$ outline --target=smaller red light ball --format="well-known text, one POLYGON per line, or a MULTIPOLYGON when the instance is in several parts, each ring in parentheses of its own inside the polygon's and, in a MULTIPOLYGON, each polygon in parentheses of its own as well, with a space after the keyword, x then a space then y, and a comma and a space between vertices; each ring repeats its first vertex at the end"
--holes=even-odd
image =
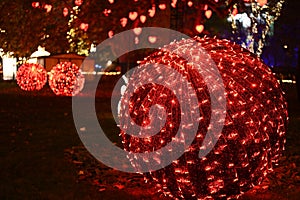
POLYGON ((56 95, 69 96, 74 96, 76 95, 83 89, 84 85, 85 79, 81 72, 80 68, 75 64, 70 62, 61 62, 52 68, 49 75, 49 85, 52 90, 56 95))
POLYGON ((39 90, 43 88, 47 81, 47 73, 43 66, 39 64, 33 63, 26 63, 22 65, 21 66, 18 70, 16 77, 17 81, 17 83, 20 87, 23 90, 30 91, 39 90))

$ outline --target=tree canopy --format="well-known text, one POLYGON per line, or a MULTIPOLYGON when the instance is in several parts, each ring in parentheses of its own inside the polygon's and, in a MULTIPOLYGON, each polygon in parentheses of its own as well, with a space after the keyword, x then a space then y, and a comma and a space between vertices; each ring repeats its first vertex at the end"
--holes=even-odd
MULTIPOLYGON (((88 49, 92 43, 97 44, 110 36, 119 32, 137 27, 156 26, 175 29, 189 35, 195 35, 201 33, 207 34, 214 31, 206 29, 205 23, 216 16, 220 18, 226 18, 235 6, 250 1, 250 0, 177 0, 87 0, 1 0, 0 5, 0 47, 6 52, 14 52, 15 56, 27 57, 36 50, 39 45, 46 47, 46 50, 52 53, 79 52, 83 49, 88 49)), ((257 0, 257 2, 267 3, 267 0, 257 0)), ((270 4, 279 0, 269 0, 270 4)))
POLYGON ((28 56, 37 49, 38 45, 45 46, 52 52, 65 52, 68 47, 68 42, 66 38, 67 28, 66 23, 67 25, 68 20, 62 16, 61 10, 62 8, 61 1, 51 1, 41 4, 39 8, 34 8, 31 0, 16 0, 12 1, 8 0, 2 0, 0 3, 0 27, 1 31, 0 36, 0 47, 6 52, 13 52, 17 56, 28 56))

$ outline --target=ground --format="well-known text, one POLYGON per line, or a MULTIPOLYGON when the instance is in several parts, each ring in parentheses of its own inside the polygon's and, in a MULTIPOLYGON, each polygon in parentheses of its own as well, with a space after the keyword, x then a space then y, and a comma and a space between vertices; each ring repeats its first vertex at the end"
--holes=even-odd
MULTIPOLYGON (((37 92, 29 92, 21 91, 14 81, 10 82, 0 82, 0 159, 0 199, 110 199, 162 199, 150 184, 145 184, 141 175, 119 172, 107 167, 94 159, 84 148, 78 136, 73 123, 71 97, 59 97, 54 95, 48 86, 37 92)), ((286 150, 278 167, 276 167, 274 173, 269 175, 262 185, 248 192, 242 199, 300 199, 300 104, 296 98, 296 90, 294 85, 284 85, 289 105, 289 111, 290 121, 287 136, 286 150)), ((109 104, 109 92, 99 88, 97 94, 105 98, 97 98, 96 110, 105 109, 99 116, 106 132, 111 140, 118 143, 118 130, 107 109, 109 104)), ((108 78, 104 88, 112 88, 114 80, 108 78)))

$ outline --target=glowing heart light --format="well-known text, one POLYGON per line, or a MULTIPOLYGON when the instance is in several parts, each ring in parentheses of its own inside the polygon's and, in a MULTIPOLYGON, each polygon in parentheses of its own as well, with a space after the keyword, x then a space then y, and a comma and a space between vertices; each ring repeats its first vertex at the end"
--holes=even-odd
POLYGON ((124 17, 120 19, 121 26, 124 27, 127 25, 128 19, 124 17))
POLYGON ((235 16, 238 14, 238 9, 236 8, 234 8, 232 12, 232 15, 235 16))
POLYGON ((205 13, 206 18, 209 19, 212 15, 212 11, 210 10, 206 10, 205 13))
POLYGON ((159 8, 162 10, 165 10, 166 8, 166 4, 159 4, 159 8))
POLYGON ((84 76, 83 76, 79 67, 73 63, 69 62, 61 62, 52 68, 49 74, 49 85, 52 90, 56 95, 69 96, 74 96, 76 95, 83 89, 85 80, 84 76))
POLYGON ((173 8, 176 8, 177 2, 177 0, 172 0, 171 5, 173 8))
POLYGON ((63 15, 65 18, 68 14, 69 13, 68 8, 65 7, 63 10, 63 15))
POLYGON ((134 39, 135 44, 139 44, 139 38, 137 37, 135 37, 135 41, 134 39))
POLYGON ((76 6, 81 6, 83 2, 83 0, 75 0, 75 2, 74 2, 76 6))
POLYGON ((154 43, 157 41, 157 37, 155 36, 149 36, 148 39, 149 42, 153 44, 154 43))
POLYGON ((193 5, 193 2, 192 1, 188 1, 187 5, 190 7, 194 6, 193 5))
POLYGON ((16 76, 17 83, 20 87, 23 90, 30 91, 39 90, 43 88, 47 81, 47 73, 45 69, 42 65, 34 63, 26 63, 22 65, 21 66, 18 70, 16 76))
POLYGON ((81 23, 80 25, 80 29, 84 30, 86 32, 88 30, 89 24, 85 23, 81 23))
POLYGON ((32 7, 35 8, 39 7, 40 3, 38 2, 32 2, 32 7))
POLYGON ((114 33, 111 29, 108 33, 108 37, 111 38, 113 37, 114 33))
POLYGON ((196 25, 196 27, 195 28, 197 32, 202 33, 204 29, 204 25, 196 25))
POLYGON ((110 15, 109 14, 111 13, 111 10, 109 9, 105 9, 103 12, 103 13, 106 17, 110 15))
POLYGON ((140 35, 142 31, 142 28, 140 27, 136 27, 138 28, 134 28, 133 31, 135 35, 140 35))
POLYGON ((156 11, 155 6, 152 6, 152 8, 148 10, 149 15, 150 17, 154 17, 156 11))
POLYGON ((46 4, 45 3, 44 8, 46 11, 46 12, 50 12, 52 9, 52 5, 48 4, 46 4))
MULTIPOLYGON (((196 93, 197 99, 197 107, 200 112, 199 125, 196 129, 197 133, 192 143, 183 155, 166 167, 145 174, 147 181, 155 185, 158 192, 164 194, 172 199, 236 199, 244 193, 262 182, 264 177, 272 171, 272 167, 276 164, 285 144, 285 134, 288 120, 287 107, 283 93, 277 80, 270 69, 258 58, 247 50, 229 41, 209 38, 201 38, 195 37, 196 45, 191 38, 173 42, 143 60, 139 68, 139 72, 135 78, 128 81, 127 88, 136 88, 128 103, 130 109, 128 115, 123 115, 124 107, 120 110, 121 116, 120 121, 134 122, 144 127, 148 126, 153 117, 160 118, 160 109, 154 116, 150 109, 154 104, 164 108, 166 119, 160 131, 156 135, 143 138, 133 136, 121 131, 124 147, 126 151, 137 153, 148 152, 154 152, 170 143, 181 142, 173 138, 179 128, 179 124, 183 123, 186 126, 195 124, 182 113, 178 98, 169 88, 173 88, 177 81, 171 82, 167 85, 149 84, 137 87, 136 85, 143 80, 152 80, 156 77, 169 77, 173 74, 162 73, 160 66, 150 64, 156 63, 175 70, 185 76, 196 93), (208 70, 212 67, 201 60, 203 53, 200 48, 204 48, 216 65, 224 83, 226 100, 226 115, 223 128, 217 141, 211 151, 203 157, 199 157, 199 152, 206 149, 212 143, 203 146, 203 142, 206 137, 208 131, 214 128, 209 122, 212 115, 212 100, 221 98, 210 94, 208 84, 196 69, 199 65, 202 71, 208 70), (193 59, 188 61, 178 56, 179 52, 183 53, 188 58, 193 59), (151 66, 152 71, 142 72, 147 65, 151 66)), ((178 93, 188 97, 185 90, 178 93)), ((216 85, 213 90, 218 91, 220 86, 216 85)), ((165 160, 156 160, 157 163, 163 163, 165 160)), ((185 98, 185 102, 191 102, 189 98, 185 98)), ((133 157, 132 164, 136 164, 133 157)), ((175 149, 170 148, 171 153, 175 149)))
POLYGON ((141 15, 140 18, 141 23, 145 23, 146 19, 146 16, 145 15, 141 15))
POLYGON ((261 6, 263 6, 267 4, 267 0, 257 0, 258 4, 261 6))
POLYGON ((134 12, 129 12, 129 19, 131 19, 133 21, 137 18, 138 14, 135 10, 134 12))

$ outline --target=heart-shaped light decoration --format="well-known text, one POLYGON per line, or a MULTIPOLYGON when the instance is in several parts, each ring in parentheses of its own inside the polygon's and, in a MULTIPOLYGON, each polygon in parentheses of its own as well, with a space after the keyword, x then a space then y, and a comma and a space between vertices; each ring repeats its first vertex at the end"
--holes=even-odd
POLYGON ((172 0, 171 5, 173 8, 176 8, 177 0, 172 0))
POLYGON ((234 16, 238 14, 238 9, 236 8, 234 8, 232 12, 233 17, 234 16))
POLYGON ((153 44, 154 43, 157 41, 157 37, 155 36, 149 36, 148 39, 149 42, 153 44))
POLYGON ((63 10, 63 16, 66 17, 67 16, 69 11, 67 10, 69 9, 65 7, 63 10))
POLYGON ((199 31, 199 33, 203 32, 204 28, 204 26, 202 25, 196 25, 195 29, 196 29, 198 33, 199 31))
POLYGON ((83 0, 75 0, 75 4, 76 6, 80 6, 83 2, 83 0))
POLYGON ((124 27, 125 27, 128 21, 128 19, 124 17, 120 19, 121 26, 124 27))
POLYGON ((135 44, 138 44, 139 42, 139 38, 137 37, 135 37, 135 44))
POLYGON ((109 9, 105 9, 103 12, 103 14, 107 17, 111 12, 111 10, 109 9))
POLYGON ((257 0, 257 3, 261 6, 265 6, 263 5, 267 4, 267 0, 257 0))
POLYGON ((46 12, 50 12, 52 9, 52 5, 47 4, 45 5, 44 6, 45 11, 46 9, 46 12))
POLYGON ((145 15, 141 15, 140 18, 141 23, 145 23, 146 19, 146 16, 145 15))
POLYGON ((32 7, 35 8, 39 7, 39 2, 32 2, 32 7))
POLYGON ((138 28, 134 28, 133 31, 135 34, 136 35, 140 35, 142 31, 142 28, 140 27, 136 27, 138 28))
POLYGON ((133 21, 137 18, 138 14, 136 11, 132 11, 134 12, 129 12, 129 19, 131 19, 133 21))
POLYGON ((108 33, 108 37, 111 38, 113 37, 114 33, 111 29, 108 33))
POLYGON ((81 23, 80 25, 80 29, 84 30, 86 32, 88 30, 89 24, 85 23, 81 23))
POLYGON ((206 18, 209 19, 212 15, 212 11, 210 10, 206 10, 205 13, 206 18))
POLYGON ((152 7, 152 8, 148 10, 149 15, 150 17, 154 17, 155 13, 155 6, 152 7))
POLYGON ((166 4, 159 4, 159 8, 162 10, 165 10, 166 8, 166 4))

